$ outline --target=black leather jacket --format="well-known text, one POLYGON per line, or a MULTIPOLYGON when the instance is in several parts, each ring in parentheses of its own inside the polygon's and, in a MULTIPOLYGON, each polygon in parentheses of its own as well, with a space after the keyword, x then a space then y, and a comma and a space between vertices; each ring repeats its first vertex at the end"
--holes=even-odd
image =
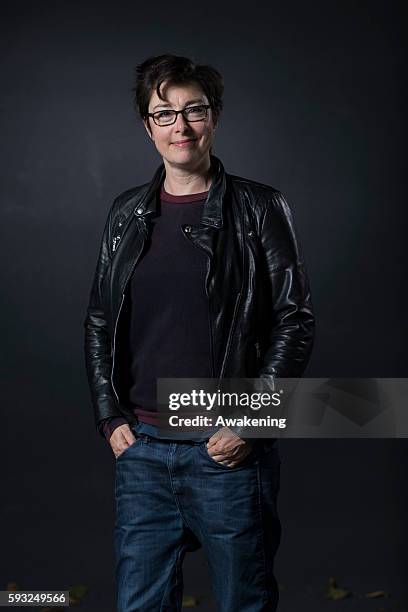
MULTIPOLYGON (((215 174, 203 211, 200 227, 183 226, 180 231, 184 231, 194 244, 205 251, 208 257, 206 283, 211 341, 213 377, 300 377, 305 369, 312 349, 314 333, 314 319, 308 280, 290 209, 281 192, 269 186, 226 173, 220 160, 211 154, 215 174)), ((163 163, 157 170, 151 182, 125 191, 116 198, 110 210, 104 231, 85 321, 85 352, 87 372, 95 415, 95 424, 108 417, 123 416, 133 425, 137 420, 126 402, 126 381, 121 363, 121 335, 126 332, 126 300, 130 277, 144 249, 149 249, 150 220, 156 213, 156 195, 165 176, 163 163)))

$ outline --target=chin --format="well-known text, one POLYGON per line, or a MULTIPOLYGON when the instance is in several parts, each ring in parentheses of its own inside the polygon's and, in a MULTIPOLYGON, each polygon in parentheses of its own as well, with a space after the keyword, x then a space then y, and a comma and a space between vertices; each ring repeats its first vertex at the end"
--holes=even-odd
POLYGON ((185 151, 181 150, 179 151, 173 151, 170 157, 171 161, 179 163, 189 163, 193 162, 202 157, 202 154, 196 151, 195 152, 189 151, 185 151))

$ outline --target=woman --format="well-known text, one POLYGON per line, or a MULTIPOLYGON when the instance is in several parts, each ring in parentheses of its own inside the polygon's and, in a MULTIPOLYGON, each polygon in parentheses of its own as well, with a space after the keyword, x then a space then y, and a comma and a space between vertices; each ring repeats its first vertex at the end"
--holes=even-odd
POLYGON ((134 91, 136 107, 149 136, 164 161, 150 182, 120 194, 111 207, 105 228, 85 323, 85 352, 96 425, 109 442, 116 459, 116 519, 115 532, 117 603, 119 612, 181 610, 183 558, 186 552, 202 547, 208 562, 218 607, 221 612, 277 610, 278 590, 273 574, 273 559, 280 541, 280 524, 276 509, 280 460, 275 440, 247 439, 227 428, 178 433, 163 429, 156 398, 156 378, 223 378, 258 377, 266 379, 301 376, 309 358, 313 341, 314 321, 307 278, 289 207, 281 193, 272 187, 226 173, 220 160, 210 153, 222 106, 223 83, 220 73, 210 66, 196 65, 190 59, 168 54, 148 59, 137 67, 134 91))

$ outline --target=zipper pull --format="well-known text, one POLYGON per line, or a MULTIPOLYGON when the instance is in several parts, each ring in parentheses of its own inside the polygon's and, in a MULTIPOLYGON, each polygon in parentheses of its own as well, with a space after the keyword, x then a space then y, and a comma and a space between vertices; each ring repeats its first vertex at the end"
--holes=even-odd
POLYGON ((258 342, 256 342, 255 345, 256 351, 256 355, 257 359, 260 359, 261 355, 260 347, 260 343, 258 342))
POLYGON ((115 252, 117 245, 121 238, 121 236, 117 236, 113 238, 112 252, 115 252))

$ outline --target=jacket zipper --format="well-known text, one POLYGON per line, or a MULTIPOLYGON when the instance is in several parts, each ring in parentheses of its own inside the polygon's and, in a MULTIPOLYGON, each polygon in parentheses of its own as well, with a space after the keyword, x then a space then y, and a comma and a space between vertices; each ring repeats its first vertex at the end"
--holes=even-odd
MULTIPOLYGON (((226 366, 230 351, 233 337, 235 330, 237 322, 237 315, 240 305, 244 289, 245 279, 245 245, 243 242, 242 249, 242 263, 243 275, 240 292, 237 295, 236 301, 233 313, 232 321, 230 331, 228 338, 224 357, 220 374, 219 379, 221 379, 224 377, 226 366)), ((243 207, 242 212, 241 224, 243 228, 245 224, 244 217, 244 209, 243 207)))
POLYGON ((213 339, 212 321, 211 312, 211 305, 209 296, 207 288, 207 284, 209 276, 210 270, 210 257, 206 252, 207 258, 207 270, 205 282, 205 291, 207 296, 208 304, 208 319, 210 334, 210 342, 211 362, 212 376, 214 376, 214 362, 213 339))
POLYGON ((116 337, 116 332, 120 314, 124 300, 125 296, 125 293, 123 292, 121 301, 118 313, 115 324, 114 331, 113 341, 112 354, 112 359, 111 380, 111 384, 118 402, 120 404, 118 394, 115 388, 113 381, 114 366, 115 360, 116 337))
POLYGON ((227 360, 229 356, 230 349, 237 321, 237 313, 240 305, 242 293, 240 291, 237 296, 233 314, 232 323, 228 339, 224 357, 220 375, 218 379, 222 379, 224 376, 227 360))
MULTIPOLYGON (((219 379, 223 378, 225 371, 227 361, 229 354, 233 336, 235 329, 237 320, 236 316, 241 302, 242 290, 237 294, 237 297, 234 309, 231 327, 228 339, 220 374, 218 378, 219 379)), ((205 288, 208 299, 209 307, 209 320, 210 324, 211 344, 211 349, 213 369, 213 378, 215 373, 214 363, 213 344, 213 335, 211 322, 211 318, 210 303, 207 288, 207 283, 209 272, 209 257, 207 252, 206 254, 208 258, 207 274, 205 288)), ((197 248, 201 248, 194 243, 194 241, 190 240, 186 235, 183 229, 181 228, 184 236, 197 248)))
MULTIPOLYGON (((126 288, 129 280, 138 261, 143 251, 146 241, 145 240, 136 258, 135 259, 127 276, 124 284, 121 301, 115 323, 114 330, 112 346, 112 355, 111 382, 112 387, 119 404, 120 402, 119 397, 113 382, 114 367, 115 361, 116 339, 116 334, 120 315, 125 297, 126 288)), ((146 224, 143 230, 144 235, 146 239, 146 224)), ((145 224, 144 218, 143 223, 145 224)))

